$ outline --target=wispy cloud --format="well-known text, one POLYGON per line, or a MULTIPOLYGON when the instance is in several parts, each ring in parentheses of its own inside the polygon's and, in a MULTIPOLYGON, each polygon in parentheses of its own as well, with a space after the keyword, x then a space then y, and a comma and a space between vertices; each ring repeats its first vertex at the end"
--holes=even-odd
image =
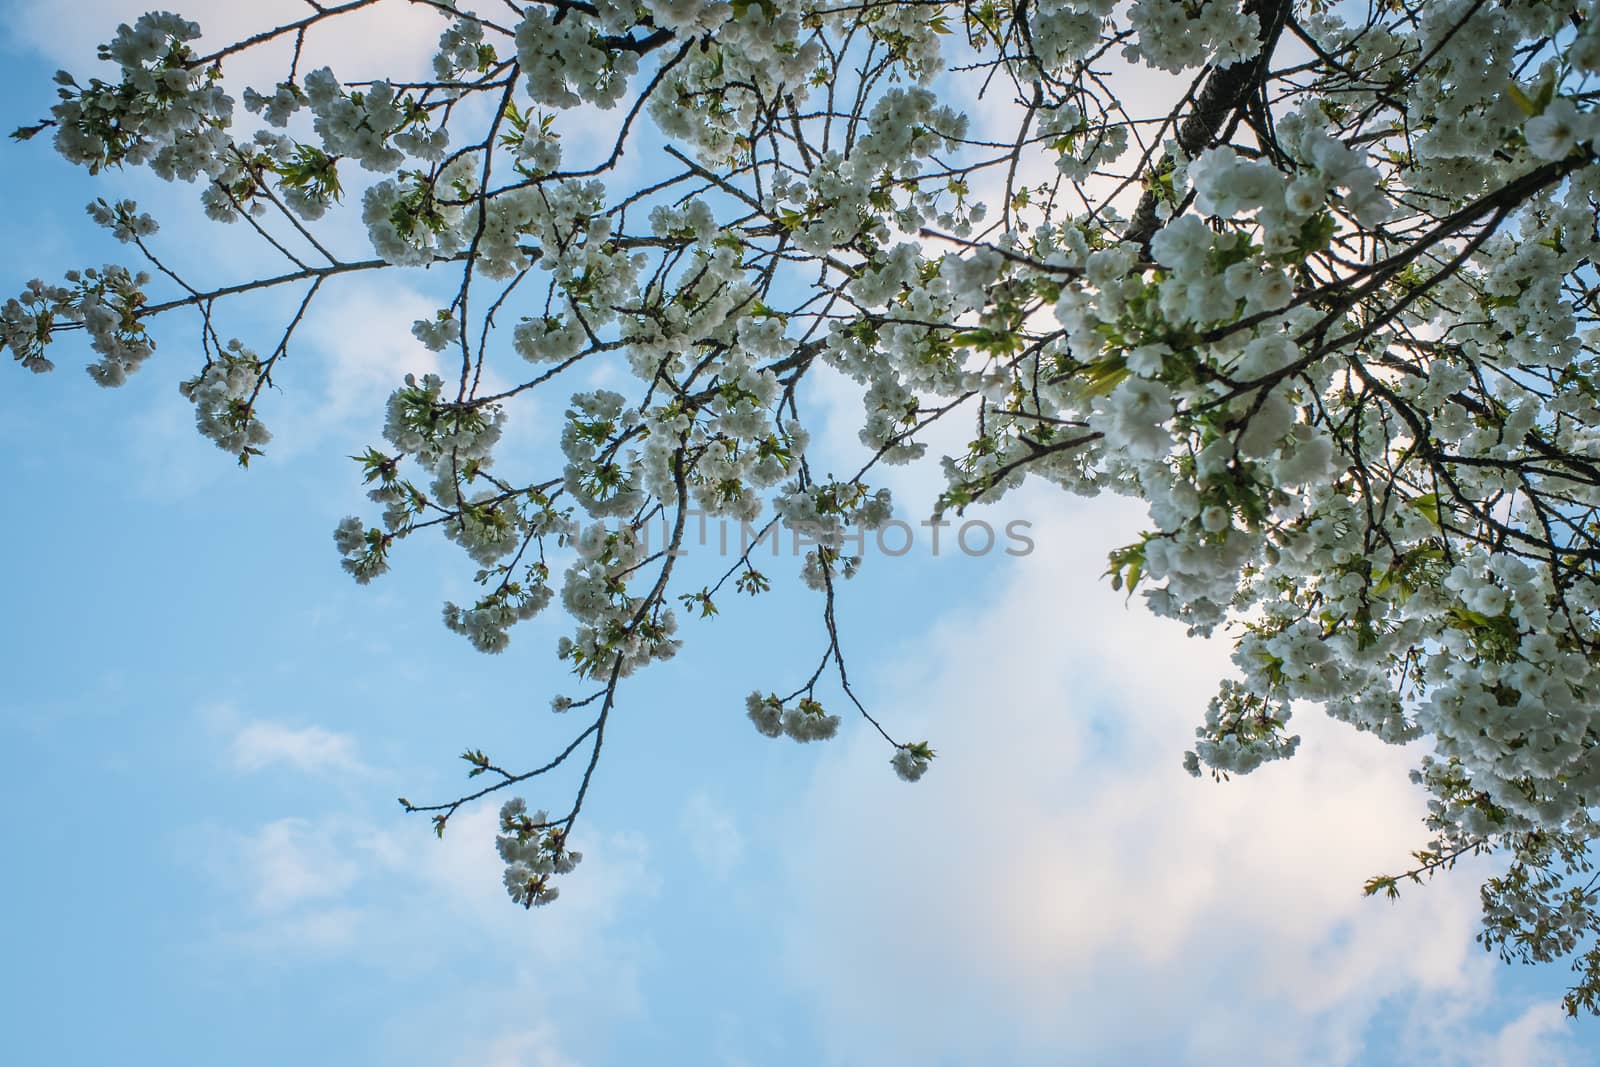
POLYGON ((214 830, 199 843, 223 900, 200 947, 209 959, 223 953, 252 967, 328 967, 330 959, 420 977, 439 990, 413 1011, 384 1020, 385 1038, 406 1051, 402 1058, 383 1057, 379 1062, 473 1065, 477 1067, 580 1067, 576 1051, 605 1047, 594 1039, 644 1012, 639 972, 652 951, 649 935, 629 926, 634 907, 657 892, 657 878, 643 839, 590 829, 582 865, 563 880, 564 895, 555 908, 529 914, 509 901, 500 884, 501 863, 493 845, 497 813, 489 806, 462 812, 439 842, 421 821, 375 820, 341 808, 310 818, 277 819, 248 832, 214 830))
POLYGON ((465 1067, 572 1067, 579 1067, 578 1061, 572 1059, 562 1052, 553 1025, 543 1024, 536 1027, 495 1038, 472 1050, 459 1061, 465 1067))
POLYGON ((300 818, 285 818, 269 823, 239 841, 240 879, 250 888, 249 895, 255 907, 263 912, 280 913, 307 903, 342 897, 358 880, 362 868, 341 840, 337 828, 317 825, 300 818))
POLYGON ((1555 1003, 1533 1005, 1498 1031, 1472 1061, 1482 1067, 1524 1067, 1535 1064, 1545 1067, 1564 1067, 1575 1062, 1572 1057, 1573 1047, 1571 1035, 1567 1032, 1569 1023, 1555 1003))
MULTIPOLYGON (((941 755, 925 781, 911 788, 893 779, 882 742, 863 729, 827 755, 793 825, 778 828, 791 853, 785 919, 791 977, 812 992, 838 1063, 934 1058, 944 1062, 1132 1062, 1171 1058, 1193 1064, 1236 1063, 1247 1047, 1258 1061, 1345 1065, 1360 1060, 1365 1033, 1386 1001, 1483 1002, 1495 972, 1470 943, 1476 919, 1476 879, 1465 869, 1407 895, 1398 906, 1361 898, 1364 877, 1402 866, 1421 835, 1422 798, 1405 777, 1417 753, 1390 748, 1307 709, 1296 724, 1307 740, 1295 762, 1222 785, 1187 778, 1178 761, 1218 677, 1229 671, 1223 643, 1197 642, 1096 582, 1094 568, 1128 514, 1098 505, 1068 507, 1029 493, 1022 498, 1049 536, 987 605, 935 627, 919 650, 880 670, 871 687, 899 697, 879 712, 910 740, 928 736, 941 755), (1156 1026, 1140 1004, 1181 1005, 1170 1026, 1156 1026), (911 1017, 945 1020, 939 1027, 907 1027, 911 1017), (852 831, 870 811, 872 833, 852 831)), ((1532 1022, 1505 1040, 1538 1041, 1543 1032, 1532 1022)))
POLYGON ((686 802, 681 820, 685 835, 696 858, 711 873, 721 879, 728 876, 743 854, 744 842, 733 813, 703 790, 697 790, 686 802))
POLYGON ((245 723, 235 734, 229 747, 229 755, 233 767, 242 772, 254 772, 280 766, 306 773, 364 773, 369 770, 358 757, 354 738, 316 726, 296 728, 277 722, 257 720, 245 723))

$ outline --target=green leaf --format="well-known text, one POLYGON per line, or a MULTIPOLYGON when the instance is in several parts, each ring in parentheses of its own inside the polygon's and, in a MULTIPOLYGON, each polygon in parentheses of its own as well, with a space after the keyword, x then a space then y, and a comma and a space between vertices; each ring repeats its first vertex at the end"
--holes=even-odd
POLYGON ((1541 109, 1514 81, 1508 85, 1506 95, 1525 115, 1530 116, 1537 115, 1541 109))
POLYGON ((1413 498, 1409 502, 1413 507, 1427 517, 1432 524, 1438 527, 1441 523, 1441 516, 1439 504, 1439 497, 1437 493, 1430 493, 1413 498))

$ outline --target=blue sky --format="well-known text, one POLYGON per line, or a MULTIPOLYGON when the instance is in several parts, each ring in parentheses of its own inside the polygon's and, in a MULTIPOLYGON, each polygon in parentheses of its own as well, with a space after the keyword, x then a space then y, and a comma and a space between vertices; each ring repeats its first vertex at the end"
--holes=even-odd
MULTIPOLYGON (((532 765, 582 727, 547 710, 568 679, 550 651, 561 629, 554 613, 517 631, 508 654, 484 658, 438 624, 439 602, 466 594, 465 571, 441 545, 407 545, 394 573, 363 589, 339 572, 330 530, 362 502, 349 455, 376 440, 383 395, 402 374, 428 365, 408 326, 431 307, 425 276, 346 284, 307 325, 267 419, 279 438, 248 473, 199 437, 175 383, 197 367, 190 323, 162 324, 158 355, 121 391, 94 387, 69 343, 53 376, 0 371, 0 447, 10 459, 0 702, 0 798, 5 811, 0 1049, 15 1064, 359 1064, 563 1067, 614 1065, 1316 1063, 1596 1064, 1600 1026, 1558 1017, 1564 968, 1505 969, 1475 946, 1477 864, 1391 905, 1360 898, 1359 885, 1421 844, 1421 799, 1404 777, 1415 756, 1304 713, 1302 755, 1225 787, 1186 778, 1178 761, 1226 655, 1125 603, 1098 580, 1105 553, 1139 526, 1136 508, 1027 490, 985 517, 1031 520, 1038 549, 1031 557, 873 559, 841 596, 844 631, 859 689, 897 735, 930 738, 941 757, 916 787, 894 779, 883 743, 855 721, 826 746, 767 742, 743 719, 744 694, 798 684, 822 649, 817 603, 793 582, 712 622, 687 621, 682 655, 629 681, 579 833, 586 859, 552 907, 525 914, 500 889, 490 806, 460 815, 442 843, 393 799, 450 799, 466 785, 456 752, 478 746, 508 764, 532 765)), ((194 191, 121 175, 100 183, 68 168, 42 142, 9 146, 0 178, 7 286, 119 258, 81 212, 93 196, 135 195, 166 221, 160 247, 210 278, 245 276, 257 253, 199 220, 194 191)), ((114 0, 11 7, 0 122, 13 129, 46 110, 57 65, 88 72, 93 43, 140 9, 114 0)), ((826 380, 816 389, 820 459, 846 469, 856 401, 826 380)), ((559 401, 517 413, 512 445, 541 448, 559 401)), ((229 331, 271 346, 274 305, 263 301, 232 320, 229 331)), ((927 472, 903 471, 891 483, 913 520, 934 489, 927 472)), ((369 49, 416 32, 414 13, 356 41, 369 49)), ((528 799, 556 809, 571 795, 564 779, 528 799)), ((226 10, 231 25, 270 18, 264 6, 226 10)))

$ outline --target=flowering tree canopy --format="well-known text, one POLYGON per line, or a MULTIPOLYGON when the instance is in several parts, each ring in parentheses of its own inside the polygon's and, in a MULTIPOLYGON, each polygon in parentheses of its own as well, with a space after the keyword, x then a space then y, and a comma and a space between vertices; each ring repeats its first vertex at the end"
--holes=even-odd
POLYGON ((1508 864, 1482 887, 1484 945, 1508 959, 1574 961, 1568 1011, 1600 1011, 1600 905, 1589 857, 1600 799, 1600 165, 1600 5, 1539 0, 1246 0, 775 3, 769 0, 484 0, 478 13, 434 0, 440 37, 429 76, 305 67, 301 53, 333 22, 384 0, 307 1, 304 16, 227 46, 200 45, 197 25, 173 14, 147 14, 103 46, 101 78, 59 75, 59 103, 18 138, 48 135, 61 155, 95 173, 137 166, 194 187, 209 218, 255 232, 282 267, 251 278, 184 278, 162 259, 155 220, 125 199, 89 205, 137 260, 31 283, 0 312, 0 341, 26 370, 50 370, 52 344, 87 333, 95 382, 115 387, 150 360, 158 323, 189 314, 200 327, 181 382, 202 434, 245 464, 267 447, 274 386, 303 315, 350 275, 414 267, 449 274, 453 297, 413 332, 451 371, 393 382, 383 439, 358 459, 377 518, 347 518, 334 533, 345 569, 363 584, 385 573, 410 536, 440 533, 470 557, 482 596, 444 607, 444 625, 487 653, 505 649, 515 625, 559 599, 571 622, 559 648, 579 691, 552 706, 583 721, 568 747, 529 771, 466 752, 476 791, 442 804, 402 804, 444 826, 462 805, 523 785, 572 759, 585 768, 571 806, 558 816, 505 802, 499 838, 510 896, 527 906, 552 900, 623 679, 679 648, 674 609, 713 614, 720 597, 770 588, 748 550, 713 584, 684 588, 677 552, 695 512, 807 536, 801 579, 820 594, 824 652, 792 693, 752 693, 746 711, 761 733, 805 742, 834 735, 841 702, 883 736, 901 778, 921 777, 934 753, 875 720, 850 682, 834 619, 834 587, 861 563, 849 544, 890 517, 880 465, 924 462, 931 425, 960 419, 969 444, 942 462, 945 491, 915 505, 941 515, 995 499, 1033 476, 1085 496, 1109 490, 1148 502, 1148 532, 1110 557, 1109 581, 1200 634, 1226 634, 1237 669, 1211 701, 1186 764, 1220 778, 1293 754, 1290 705, 1305 701, 1392 744, 1426 740, 1416 778, 1431 798, 1415 869, 1371 880, 1367 892, 1392 894, 1472 853, 1498 851, 1508 864), (858 384, 867 463, 851 477, 822 476, 807 463, 806 387, 825 366, 858 384), (558 456, 495 454, 519 402, 603 361, 629 386, 569 395, 558 456), (292 292, 297 309, 275 340, 227 340, 223 322, 234 299, 273 288, 292 292), (228 70, 244 54, 282 57, 277 84, 234 86, 228 70), (340 239, 339 214, 360 215, 364 248, 340 239), (580 127, 597 154, 568 151, 580 127))

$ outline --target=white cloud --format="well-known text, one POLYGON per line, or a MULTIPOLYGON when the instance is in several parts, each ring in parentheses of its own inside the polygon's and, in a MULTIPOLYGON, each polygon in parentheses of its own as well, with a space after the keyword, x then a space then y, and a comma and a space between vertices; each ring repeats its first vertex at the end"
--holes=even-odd
POLYGON ((297 818, 284 818, 269 823, 240 841, 240 869, 236 875, 246 884, 249 898, 260 911, 274 915, 309 903, 343 896, 358 880, 362 871, 337 826, 319 825, 297 818))
POLYGON ((718 878, 726 878, 743 855, 744 843, 733 813, 702 789, 692 794, 686 802, 681 820, 685 835, 696 858, 710 872, 718 878))
POLYGON ((933 627, 921 651, 879 671, 870 688, 896 696, 875 709, 897 736, 930 739, 940 754, 926 780, 912 788, 892 779, 886 746, 862 729, 845 740, 819 768, 796 822, 779 833, 793 843, 787 935, 793 980, 812 991, 839 1062, 931 1057, 958 1063, 993 1057, 1058 1062, 1066 1049, 1091 1059, 1176 1048, 1185 1063, 1234 1063, 1246 1049, 1264 1062, 1347 1063, 1360 1052, 1363 1028, 1386 998, 1473 999, 1493 972, 1470 942, 1477 915, 1473 871, 1461 870, 1390 905, 1360 896, 1365 877, 1402 868, 1422 837, 1422 800, 1405 776, 1415 757, 1305 711, 1303 750, 1296 760, 1223 785, 1189 779, 1178 764, 1212 687, 1228 666, 1221 643, 1194 642, 1096 580, 1105 551, 1138 515, 1125 505, 1064 504, 1031 491, 1019 498, 1037 521, 1040 552, 1021 561, 990 603, 933 627), (1143 1019, 1139 1004, 1170 1004, 1178 1015, 1165 1029, 1143 1019), (987 1018, 985 1030, 911 1025, 917 1019, 987 1018))
POLYGON ((384 1022, 407 1055, 403 1062, 472 1064, 476 1067, 578 1067, 566 1044, 605 1033, 644 1011, 639 975, 653 952, 648 934, 618 932, 640 900, 658 892, 647 844, 637 837, 590 829, 584 836, 585 860, 562 880, 563 896, 552 908, 528 913, 508 900, 500 881, 502 866, 494 847, 497 811, 489 805, 465 810, 436 841, 422 819, 378 822, 347 812, 274 820, 249 833, 213 833, 204 848, 226 904, 212 919, 225 925, 204 947, 209 956, 221 948, 242 955, 250 966, 292 967, 335 957, 444 985, 427 1003, 384 1022))
POLYGON ((223 841, 209 841, 213 874, 230 895, 248 900, 255 914, 248 919, 272 925, 315 905, 355 909, 378 918, 384 926, 409 926, 423 917, 410 912, 449 913, 449 923, 426 922, 421 925, 452 937, 463 923, 508 945, 512 954, 554 966, 572 964, 594 955, 606 932, 640 898, 653 896, 659 889, 648 845, 636 835, 609 833, 592 828, 584 834, 584 861, 560 881, 559 922, 537 922, 508 899, 501 881, 503 865, 494 846, 499 811, 492 803, 466 809, 452 819, 442 839, 435 839, 421 816, 377 822, 344 810, 312 817, 277 818, 250 832, 223 831, 223 841))
POLYGON ((1571 1037, 1565 1032, 1570 1024, 1556 1003, 1533 1005, 1501 1029, 1473 1061, 1485 1067, 1524 1067, 1535 1064, 1545 1067, 1563 1067, 1574 1062, 1571 1058, 1571 1037))
POLYGON ((367 916, 360 908, 336 907, 311 907, 275 919, 271 924, 259 926, 234 935, 231 939, 234 944, 248 949, 255 955, 282 960, 287 952, 302 960, 309 957, 324 958, 347 952, 363 937, 367 916))
POLYGON ((496 1038, 464 1054, 458 1062, 464 1067, 578 1067, 578 1062, 567 1057, 560 1049, 554 1027, 549 1024, 543 1024, 534 1028, 496 1038))
POLYGON ((334 428, 356 423, 381 428, 387 396, 401 385, 406 374, 442 373, 440 358, 419 343, 410 331, 414 320, 432 318, 438 306, 429 297, 398 284, 351 279, 326 299, 319 299, 302 328, 301 340, 317 350, 324 366, 324 381, 299 384, 291 373, 284 378, 299 395, 284 398, 298 403, 283 406, 297 409, 296 443, 311 443, 334 428))
MULTIPOLYGON (((437 298, 403 285, 399 279, 347 278, 316 301, 297 335, 297 352, 314 352, 317 365, 310 375, 304 365, 287 369, 282 375, 285 393, 264 417, 282 425, 272 449, 297 451, 323 441, 327 436, 365 427, 375 436, 383 423, 388 395, 401 386, 406 375, 440 374, 450 392, 460 373, 459 355, 453 351, 440 354, 429 351, 411 334, 414 321, 433 318, 440 305, 437 298)), ((503 391, 510 383, 492 366, 486 367, 480 382, 480 395, 503 391)), ((523 396, 516 405, 511 427, 535 417, 535 401, 523 396)))
POLYGON ((353 737, 314 726, 296 728, 270 721, 253 721, 242 725, 230 744, 230 759, 235 768, 244 772, 252 772, 283 764, 304 773, 364 773, 367 769, 357 756, 353 737))

